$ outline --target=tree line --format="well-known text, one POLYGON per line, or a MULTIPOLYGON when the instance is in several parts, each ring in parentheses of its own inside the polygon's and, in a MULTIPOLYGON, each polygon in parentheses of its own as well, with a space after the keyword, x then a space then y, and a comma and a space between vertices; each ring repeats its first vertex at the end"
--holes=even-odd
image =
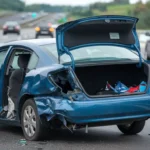
POLYGON ((11 10, 20 11, 24 11, 25 5, 26 4, 22 1, 18 0, 0 0, 0 9, 5 10, 11 10))
MULTIPOLYGON (((115 0, 109 3, 96 2, 87 6, 62 6, 54 5, 56 6, 45 4, 39 4, 25 5, 25 3, 21 0, 0 0, 0 10, 24 11, 35 12, 43 11, 48 12, 64 12, 68 13, 68 17, 72 17, 74 20, 73 16, 77 16, 80 18, 98 15, 103 15, 107 14, 107 13, 109 6, 114 6, 114 9, 117 5, 122 6, 126 6, 121 8, 125 10, 127 9, 127 6, 130 6, 129 1, 130 0, 115 0)), ((135 6, 130 8, 132 9, 127 10, 127 13, 121 15, 127 15, 134 16, 140 19, 139 23, 138 24, 138 28, 150 28, 150 0, 145 4, 144 4, 140 1, 134 5, 135 6)), ((113 12, 117 9, 115 9, 111 11, 112 16, 113 14, 117 14, 113 12)), ((120 15, 119 12, 117 15, 120 15)))
MULTIPOLYGON (((81 6, 74 6, 76 7, 68 6, 61 6, 56 5, 54 6, 46 4, 39 4, 25 5, 25 3, 21 0, 0 0, 0 9, 8 10, 23 11, 42 11, 40 10, 47 12, 70 12, 71 10, 76 11, 76 9, 80 11, 78 12, 81 12, 83 8, 83 11, 85 11, 87 7, 81 6)), ((101 9, 99 10, 105 11, 106 9, 106 4, 104 3, 95 3, 91 5, 90 4, 90 8, 101 9)), ((110 4, 114 3, 112 4, 128 4, 129 2, 129 0, 115 0, 110 4)))

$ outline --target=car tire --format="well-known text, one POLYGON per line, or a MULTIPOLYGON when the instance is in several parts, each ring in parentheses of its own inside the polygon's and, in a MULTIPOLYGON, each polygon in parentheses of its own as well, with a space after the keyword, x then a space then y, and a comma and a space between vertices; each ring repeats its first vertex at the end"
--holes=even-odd
POLYGON ((37 110, 35 103, 33 99, 30 99, 26 101, 23 106, 21 114, 21 124, 24 135, 27 140, 34 141, 41 140, 39 139, 44 138, 46 132, 45 128, 44 123, 42 125, 42 121, 41 121, 39 116, 37 110))
POLYGON ((38 35, 36 35, 35 38, 38 39, 38 35))
POLYGON ((50 34, 51 38, 54 38, 54 35, 52 34, 50 34))
POLYGON ((19 35, 20 35, 20 32, 16 33, 19 35))
POLYGON ((3 35, 6 35, 8 33, 4 32, 3 31, 3 35))
POLYGON ((134 135, 140 133, 143 129, 145 125, 145 121, 136 121, 130 124, 124 125, 117 125, 118 129, 123 133, 127 135, 134 135))

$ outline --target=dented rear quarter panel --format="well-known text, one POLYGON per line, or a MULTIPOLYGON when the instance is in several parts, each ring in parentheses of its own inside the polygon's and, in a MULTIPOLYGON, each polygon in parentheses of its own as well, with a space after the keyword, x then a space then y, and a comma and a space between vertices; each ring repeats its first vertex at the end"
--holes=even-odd
POLYGON ((21 98, 24 94, 28 94, 36 96, 42 95, 49 94, 54 91, 55 87, 50 81, 48 77, 48 73, 49 74, 53 71, 65 68, 62 66, 64 65, 54 64, 48 67, 36 68, 38 69, 32 70, 28 73, 27 74, 24 81, 20 95, 21 98))
MULTIPOLYGON (((56 90, 56 86, 49 80, 48 76, 51 72, 56 70, 63 69, 64 67, 63 65, 55 64, 50 64, 49 66, 45 67, 40 67, 36 69, 29 71, 26 75, 22 87, 18 101, 17 106, 18 110, 19 108, 21 103, 24 103, 25 100, 23 99, 22 98, 27 95, 33 97, 34 97, 35 102, 36 101, 35 97, 41 97, 48 95, 50 96, 52 92, 54 92, 56 90)), ((40 112, 38 111, 38 112, 40 116, 40 114, 45 114, 46 110, 47 109, 49 110, 49 108, 50 107, 46 108, 47 104, 45 103, 48 101, 42 101, 42 97, 39 105, 37 102, 37 109, 39 110, 40 109, 39 106, 42 102, 43 108, 40 112)), ((18 112, 18 120, 20 120, 19 115, 20 117, 19 110, 18 112)), ((49 106, 51 105, 47 105, 49 106)))

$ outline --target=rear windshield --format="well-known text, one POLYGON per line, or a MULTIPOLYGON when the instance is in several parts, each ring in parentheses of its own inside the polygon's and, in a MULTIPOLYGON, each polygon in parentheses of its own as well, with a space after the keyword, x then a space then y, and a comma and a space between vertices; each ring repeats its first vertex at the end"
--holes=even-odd
POLYGON ((18 23, 16 22, 12 22, 14 21, 10 22, 12 21, 8 22, 6 22, 5 25, 18 25, 18 23))
MULTIPOLYGON (((92 61, 116 60, 137 60, 139 59, 138 55, 134 52, 125 48, 114 46, 88 46, 90 47, 85 47, 76 49, 71 51, 72 55, 73 55, 74 59, 76 62, 81 61, 81 62, 92 61)), ((41 48, 49 55, 55 57, 56 61, 58 59, 57 48, 56 49, 56 44, 51 44, 47 45, 42 45, 41 48)), ((72 61, 70 59, 70 57, 66 54, 65 54, 61 56, 61 62, 64 63, 72 61)))

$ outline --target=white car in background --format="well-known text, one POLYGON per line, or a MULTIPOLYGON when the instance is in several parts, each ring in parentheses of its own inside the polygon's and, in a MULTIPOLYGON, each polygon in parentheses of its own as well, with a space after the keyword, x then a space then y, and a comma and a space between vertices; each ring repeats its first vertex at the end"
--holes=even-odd
POLYGON ((146 43, 149 39, 150 41, 150 32, 144 32, 146 33, 141 33, 139 36, 140 43, 141 42, 145 42, 146 43))
POLYGON ((146 59, 147 59, 148 55, 146 48, 146 44, 148 40, 149 42, 150 38, 150 32, 144 32, 146 33, 141 33, 139 34, 139 38, 141 49, 142 56, 146 59))

